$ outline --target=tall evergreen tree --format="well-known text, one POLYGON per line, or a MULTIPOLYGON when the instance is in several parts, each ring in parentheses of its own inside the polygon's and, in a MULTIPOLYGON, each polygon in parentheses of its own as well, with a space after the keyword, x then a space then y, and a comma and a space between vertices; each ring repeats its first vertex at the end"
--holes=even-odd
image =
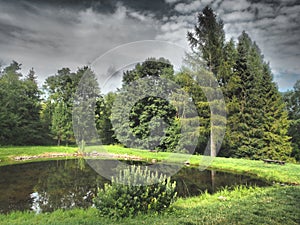
MULTIPOLYGON (((217 79, 218 83, 223 86, 226 79, 221 77, 219 71, 223 61, 223 57, 225 38, 225 33, 223 29, 223 24, 222 20, 219 20, 214 12, 211 8, 207 6, 198 15, 197 19, 197 23, 194 28, 194 32, 188 32, 187 37, 190 45, 194 53, 190 55, 187 60, 190 64, 194 64, 193 69, 201 67, 202 62, 204 62, 206 66, 205 67, 208 71, 213 73, 214 77, 203 76, 210 81, 207 85, 202 81, 202 89, 205 89, 207 93, 211 94, 215 93, 216 88, 213 81, 214 78, 217 79), (200 65, 195 65, 198 63, 200 65)), ((214 111, 218 111, 217 106, 220 105, 219 99, 210 100, 214 102, 209 102, 211 114, 211 118, 213 117, 215 118, 210 120, 210 156, 216 156, 217 152, 217 145, 216 140, 219 138, 214 137, 216 128, 217 129, 222 126, 216 126, 213 123, 216 119, 214 111)), ((196 69, 197 73, 203 73, 203 71, 196 69)), ((218 121, 222 124, 224 122, 224 118, 222 118, 222 122, 218 121)))
POLYGON ((225 43, 223 51, 223 55, 220 67, 217 76, 218 81, 219 79, 219 84, 223 93, 226 104, 227 124, 225 135, 219 155, 222 156, 230 156, 231 146, 234 144, 231 142, 232 132, 234 130, 230 129, 235 126, 238 122, 236 115, 238 112, 239 107, 239 103, 237 97, 238 90, 240 89, 241 81, 239 76, 235 72, 235 66, 237 59, 237 52, 233 38, 229 42, 225 43))
POLYGON ((223 24, 222 20, 219 20, 213 10, 207 5, 197 16, 197 23, 194 28, 194 32, 188 32, 187 37, 190 45, 196 54, 200 57, 206 62, 207 68, 211 73, 212 71, 214 75, 217 76, 218 70, 222 60, 223 50, 225 39, 225 33, 223 29, 223 24))
MULTIPOLYGON (((195 123, 195 120, 197 120, 200 126, 195 129, 190 130, 189 133, 190 137, 198 137, 198 143, 195 151, 198 153, 203 154, 210 136, 210 111, 209 104, 201 86, 198 82, 201 77, 197 76, 200 75, 187 68, 183 68, 182 71, 177 74, 175 79, 177 84, 180 85, 185 93, 188 93, 191 98, 192 102, 196 107, 197 113, 196 117, 185 118, 184 111, 180 115, 180 120, 184 123, 195 123)), ((189 142, 188 138, 186 141, 189 142)))
MULTIPOLYGON (((80 146, 84 146, 85 144, 90 145, 99 144, 97 133, 97 124, 96 126, 97 120, 96 116, 97 114, 97 100, 101 99, 100 93, 100 89, 94 72, 90 68, 86 67, 78 72, 83 72, 83 75, 76 91, 74 94, 73 117, 73 126, 75 133, 77 142, 80 146)), ((101 117, 103 115, 97 115, 101 117)))
POLYGON ((260 94, 263 101, 263 122, 262 120, 263 128, 263 137, 264 143, 263 147, 258 150, 254 156, 256 158, 267 158, 287 160, 291 160, 292 153, 292 149, 290 141, 290 137, 288 134, 290 123, 288 119, 288 113, 286 109, 286 106, 280 93, 279 92, 277 87, 273 80, 272 74, 268 64, 264 63, 263 64, 262 74, 263 78, 263 83, 260 94))
POLYGON ((262 100, 258 94, 262 86, 262 79, 260 59, 256 50, 253 46, 252 41, 247 33, 243 32, 239 38, 237 48, 238 56, 235 68, 235 72, 240 79, 239 89, 237 92, 237 96, 239 107, 237 114, 232 117, 239 122, 232 128, 232 137, 234 146, 231 147, 234 156, 252 158, 258 148, 262 148, 262 130, 260 126, 260 122, 262 118, 262 100))
MULTIPOLYGON (((0 110, 0 117, 1 121, 0 130, 0 143, 3 144, 23 145, 28 144, 34 145, 35 144, 41 144, 42 140, 42 134, 40 131, 40 94, 35 80, 30 80, 27 76, 25 79, 21 79, 22 75, 19 71, 22 65, 14 61, 7 67, 4 68, 2 76, 0 78, 0 101, 1 105, 0 110)), ((31 70, 30 74, 34 74, 33 70, 31 70)))
POLYGON ((294 86, 292 91, 285 93, 284 98, 284 99, 286 103, 289 116, 290 121, 291 119, 291 124, 288 132, 292 139, 291 139, 293 147, 292 157, 293 156, 298 161, 300 161, 300 136, 299 132, 300 128, 300 80, 298 80, 294 86))
POLYGON ((66 104, 62 101, 60 101, 56 103, 52 117, 52 119, 51 130, 54 136, 55 137, 53 138, 57 140, 57 145, 59 146, 63 140, 64 141, 68 139, 67 138, 69 134, 70 121, 68 117, 67 107, 66 104))
POLYGON ((25 138, 29 141, 25 144, 32 145, 39 144, 43 144, 47 141, 48 137, 47 133, 44 132, 41 122, 41 114, 40 116, 41 108, 41 92, 39 89, 37 82, 37 77, 33 68, 32 68, 27 75, 23 81, 24 83, 24 89, 26 98, 25 98, 23 103, 26 109, 23 114, 24 119, 24 123, 21 128, 25 130, 23 131, 32 134, 25 138))
MULTIPOLYGON (((4 68, 2 75, 0 78, 0 101, 1 105, 0 110, 0 118, 1 122, 0 135, 1 144, 5 145, 6 144, 14 144, 13 141, 21 135, 18 129, 21 122, 21 116, 19 112, 19 103, 22 104, 21 98, 23 97, 22 88, 22 83, 20 79, 21 75, 18 71, 21 69, 21 65, 14 61, 8 67, 4 68)), ((16 142, 15 144, 20 144, 16 142)))
POLYGON ((256 43, 252 41, 247 33, 243 32, 239 39, 238 48, 237 46, 238 56, 235 68, 236 75, 239 76, 237 87, 239 88, 235 95, 239 105, 238 112, 233 114, 231 119, 237 123, 232 127, 231 140, 231 156, 252 158, 253 159, 267 158, 276 159, 288 159, 291 152, 291 147, 288 141, 287 131, 289 124, 283 102, 277 88, 273 82, 271 73, 268 65, 264 62, 263 57, 256 43))

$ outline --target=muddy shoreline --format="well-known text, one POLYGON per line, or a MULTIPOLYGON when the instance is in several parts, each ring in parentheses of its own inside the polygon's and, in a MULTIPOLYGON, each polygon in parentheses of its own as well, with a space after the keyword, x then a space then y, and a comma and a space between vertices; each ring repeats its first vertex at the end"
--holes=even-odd
POLYGON ((76 158, 96 158, 115 159, 134 160, 139 161, 143 160, 142 157, 135 156, 126 154, 122 154, 102 153, 97 152, 85 153, 60 153, 52 152, 50 153, 45 153, 36 155, 32 155, 26 156, 27 155, 21 156, 15 156, 11 157, 12 160, 17 161, 26 161, 38 159, 45 159, 47 158, 51 159, 56 158, 65 158, 69 157, 76 158))

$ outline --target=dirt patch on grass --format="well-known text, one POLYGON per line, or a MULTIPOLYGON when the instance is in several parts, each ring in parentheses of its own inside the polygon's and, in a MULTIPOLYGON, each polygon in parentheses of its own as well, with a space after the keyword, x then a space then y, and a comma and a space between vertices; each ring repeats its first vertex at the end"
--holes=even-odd
POLYGON ((25 161, 38 159, 53 158, 73 157, 78 158, 82 157, 95 158, 115 159, 135 160, 138 161, 142 160, 142 158, 140 157, 126 154, 122 154, 102 153, 97 152, 85 153, 66 153, 48 152, 50 153, 46 153, 35 155, 13 156, 11 158, 12 160, 19 161, 25 161))

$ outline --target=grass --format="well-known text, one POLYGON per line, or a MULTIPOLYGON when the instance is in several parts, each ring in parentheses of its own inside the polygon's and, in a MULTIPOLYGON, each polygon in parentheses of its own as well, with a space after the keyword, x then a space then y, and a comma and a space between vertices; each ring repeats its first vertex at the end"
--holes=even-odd
MULTIPOLYGON (((237 173, 241 173, 251 175, 271 182, 275 182, 291 184, 300 185, 300 164, 286 163, 286 165, 271 164, 267 164, 262 161, 258 160, 237 159, 229 158, 215 157, 209 167, 207 168, 212 169, 219 170, 237 173)), ((126 149, 120 146, 104 146, 105 150, 110 153, 119 154, 126 154, 134 156, 138 156, 142 158, 147 161, 151 161, 152 159, 156 159, 158 161, 169 161, 175 162, 177 161, 182 162, 182 160, 188 158, 186 155, 180 154, 173 154, 166 152, 152 152, 143 150, 135 149, 126 149)), ((198 166, 204 162, 205 165, 210 160, 210 156, 206 159, 202 156, 197 155, 193 155, 190 159, 191 165, 198 166)))
MULTIPOLYGON (((12 158, 16 156, 29 156, 38 155, 46 153, 74 153, 79 149, 76 147, 56 146, 7 146, 5 147, 0 147, 0 166, 18 163, 25 163, 23 162, 18 162, 13 160, 12 158)), ((34 161, 49 160, 49 158, 45 158, 41 159, 31 160, 29 161, 34 161)))
POLYGON ((227 171, 238 173, 244 173, 252 175, 265 180, 283 183, 299 185, 300 183, 300 164, 286 163, 286 165, 270 164, 263 163, 262 161, 258 160, 257 161, 244 159, 220 158, 216 157, 210 167, 212 169, 227 171))
MULTIPOLYGON (((257 161, 244 159, 237 159, 216 157, 209 166, 210 169, 246 174, 253 176, 272 182, 300 185, 300 164, 286 163, 286 165, 266 164, 261 161, 257 161)), ((74 153, 78 151, 78 147, 50 146, 37 146, 33 147, 0 147, 0 166, 3 165, 18 163, 24 163, 24 161, 19 162, 12 159, 13 156, 34 155, 42 154, 46 152, 55 152, 74 153)), ((152 158, 158 161, 179 162, 188 158, 191 155, 173 154, 165 152, 152 152, 145 150, 133 149, 121 147, 121 146, 114 145, 112 146, 102 146, 102 148, 109 153, 142 157, 143 160, 151 162, 152 158)), ((195 166, 199 166, 203 162, 207 162, 211 159, 195 155, 190 158, 190 163, 195 166)), ((100 147, 89 147, 84 151, 91 151, 96 150, 100 147)), ((29 160, 28 162, 34 161, 49 160, 46 158, 41 159, 29 160)), ((72 158, 71 156, 66 158, 72 158)))
POLYGON ((191 225, 198 224, 279 224, 300 224, 300 187, 283 187, 253 188, 238 187, 232 191, 225 189, 213 195, 206 193, 200 196, 186 199, 178 199, 168 211, 158 215, 139 215, 133 218, 128 218, 118 221, 111 220, 111 219, 99 216, 96 209, 92 208, 85 210, 81 209, 67 210, 58 210, 52 213, 45 213, 36 215, 31 212, 14 212, 7 215, 0 214, 0 224, 6 225, 11 224, 29 225, 38 224, 52 225, 67 224, 77 225, 86 224, 146 224, 168 224, 172 225, 181 224, 191 225))

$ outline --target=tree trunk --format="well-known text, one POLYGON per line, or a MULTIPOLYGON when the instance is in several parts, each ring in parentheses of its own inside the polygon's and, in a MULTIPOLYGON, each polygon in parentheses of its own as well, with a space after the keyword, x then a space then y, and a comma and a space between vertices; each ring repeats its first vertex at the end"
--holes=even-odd
POLYGON ((211 157, 216 157, 216 147, 214 142, 213 127, 212 122, 211 124, 211 140, 210 145, 211 153, 211 157))

